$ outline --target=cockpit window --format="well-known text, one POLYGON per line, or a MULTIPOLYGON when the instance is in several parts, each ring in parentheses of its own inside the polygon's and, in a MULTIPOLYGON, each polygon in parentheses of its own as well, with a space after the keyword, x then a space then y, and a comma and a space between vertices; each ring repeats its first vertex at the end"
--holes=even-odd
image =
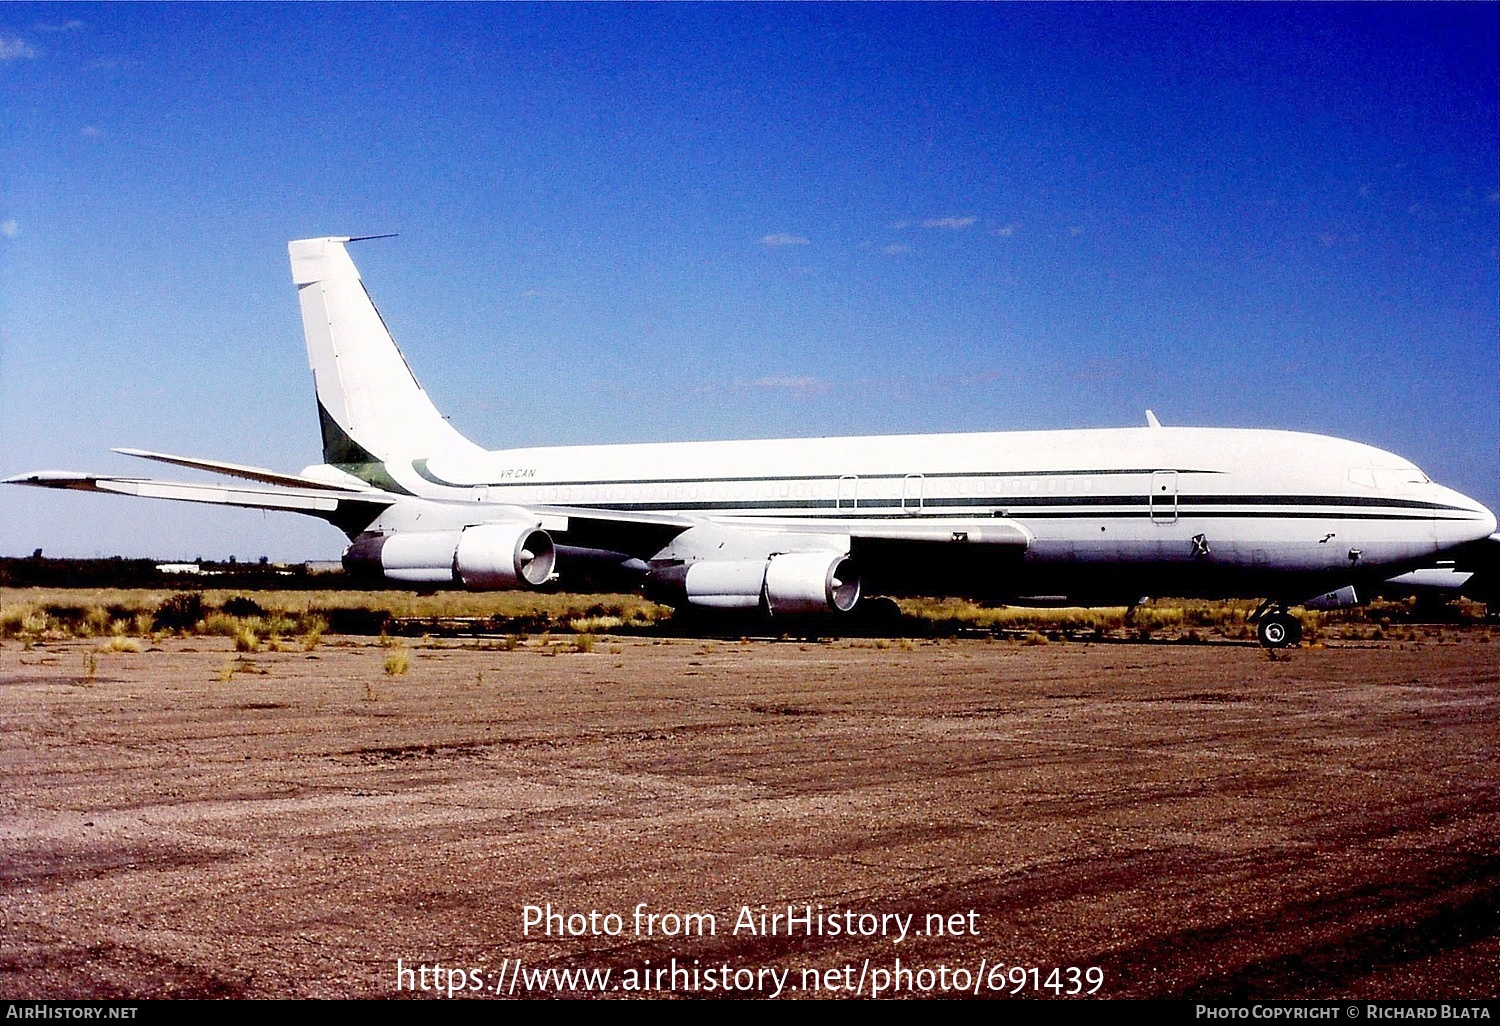
POLYGON ((1385 494, 1401 493, 1407 487, 1413 485, 1424 485, 1430 483, 1428 477, 1414 466, 1408 465, 1403 467, 1355 467, 1348 472, 1348 479, 1351 484, 1385 494))

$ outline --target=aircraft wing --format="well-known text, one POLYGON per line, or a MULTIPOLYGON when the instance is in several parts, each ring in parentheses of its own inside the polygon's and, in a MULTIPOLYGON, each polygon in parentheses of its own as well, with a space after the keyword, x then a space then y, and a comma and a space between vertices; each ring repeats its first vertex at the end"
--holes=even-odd
MULTIPOLYGON (((1008 580, 1033 539, 1025 526, 1005 518, 913 517, 907 520, 800 517, 713 517, 563 506, 518 508, 516 520, 532 519, 556 535, 557 552, 565 577, 583 567, 611 567, 644 574, 650 561, 701 561, 697 571, 715 585, 715 575, 746 573, 746 580, 718 580, 717 585, 732 594, 712 601, 748 602, 758 594, 768 562, 790 556, 811 578, 844 579, 844 556, 852 556, 867 586, 891 595, 947 588, 975 573, 996 581, 1008 580)), ((691 590, 694 586, 683 580, 674 585, 691 590)), ((822 586, 814 581, 806 586, 817 592, 822 586)))
POLYGON ((622 561, 631 558, 647 558, 682 533, 705 522, 702 518, 669 513, 605 510, 596 508, 553 505, 524 507, 527 514, 536 516, 545 528, 564 534, 568 546, 622 561))
POLYGON ((1024 526, 1005 518, 941 517, 914 516, 905 520, 885 519, 861 520, 819 518, 773 518, 759 517, 725 518, 717 522, 765 530, 777 530, 801 534, 828 534, 848 537, 855 542, 868 542, 938 544, 965 544, 1025 549, 1032 542, 1032 535, 1024 526))
POLYGON ((254 487, 183 482, 60 471, 36 471, 5 479, 2 483, 61 489, 100 492, 213 504, 301 512, 328 517, 351 504, 376 510, 394 503, 399 497, 376 490, 356 491, 308 483, 295 486, 254 487))
POLYGON ((824 536, 846 538, 855 543, 971 544, 1024 550, 1031 544, 1032 534, 1020 524, 1004 518, 914 517, 909 520, 860 520, 807 517, 712 517, 553 505, 524 507, 526 514, 537 516, 548 529, 566 532, 569 538, 595 547, 637 552, 654 550, 688 529, 712 523, 724 527, 802 536, 824 536))

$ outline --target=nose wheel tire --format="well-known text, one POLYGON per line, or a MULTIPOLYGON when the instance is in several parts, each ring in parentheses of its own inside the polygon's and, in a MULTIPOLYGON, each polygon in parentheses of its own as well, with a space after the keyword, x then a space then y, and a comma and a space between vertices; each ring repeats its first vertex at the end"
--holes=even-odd
POLYGON ((1302 637, 1302 627, 1299 620, 1287 613, 1278 613, 1263 617, 1258 626, 1258 640, 1263 647, 1275 649, 1299 645, 1302 637))

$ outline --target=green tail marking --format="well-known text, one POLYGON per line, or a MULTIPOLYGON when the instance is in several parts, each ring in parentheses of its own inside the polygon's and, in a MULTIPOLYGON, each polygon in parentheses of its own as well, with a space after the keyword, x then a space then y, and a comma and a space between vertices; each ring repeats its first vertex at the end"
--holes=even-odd
POLYGON ((323 454, 324 462, 384 491, 405 495, 414 494, 399 484, 387 471, 385 463, 351 438, 327 411, 319 400, 318 410, 323 443, 323 454))

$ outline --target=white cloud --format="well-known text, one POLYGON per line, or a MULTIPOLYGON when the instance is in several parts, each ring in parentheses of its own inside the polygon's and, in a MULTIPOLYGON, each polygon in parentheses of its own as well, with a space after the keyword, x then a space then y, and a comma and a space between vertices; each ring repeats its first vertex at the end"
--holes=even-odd
POLYGON ((37 50, 20 38, 12 37, 0 37, 0 61, 6 61, 18 59, 34 59, 38 54, 37 50))
POLYGON ((903 244, 890 244, 883 248, 882 253, 886 255, 896 255, 909 252, 910 247, 903 244))
POLYGON ((97 138, 102 134, 100 129, 96 126, 92 125, 85 125, 82 129, 80 134, 85 137, 92 138, 97 138))
POLYGON ((922 227, 952 230, 959 230, 967 228, 976 223, 978 217, 970 216, 959 217, 953 216, 939 218, 927 219, 922 222, 922 227))
POLYGON ((1013 223, 1007 225, 991 229, 990 233, 997 236, 1004 237, 1009 237, 1014 235, 1017 225, 1013 223))
POLYGON ((1068 230, 1071 237, 1076 237, 1081 236, 1084 232, 1084 228, 1081 226, 1070 226, 1068 230))
POLYGON ((70 19, 64 22, 56 23, 37 23, 32 27, 37 31, 49 33, 63 33, 76 31, 84 28, 84 23, 77 19, 70 19))
POLYGON ((19 226, 17 221, 13 219, 7 219, 0 222, 0 234, 7 238, 15 238, 19 233, 19 226))
POLYGON ((899 220, 891 224, 892 230, 903 230, 912 226, 912 222, 909 220, 899 220))
POLYGON ((810 240, 805 237, 784 233, 773 233, 762 237, 760 242, 767 247, 776 247, 794 245, 810 245, 810 240))

